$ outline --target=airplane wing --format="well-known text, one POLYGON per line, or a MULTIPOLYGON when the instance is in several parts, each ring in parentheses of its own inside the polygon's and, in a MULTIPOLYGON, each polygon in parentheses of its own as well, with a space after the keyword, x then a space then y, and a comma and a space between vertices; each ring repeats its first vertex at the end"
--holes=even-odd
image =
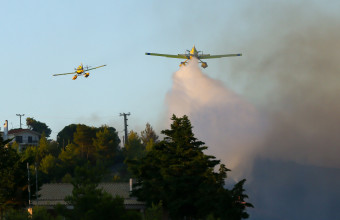
POLYGON ((84 71, 87 71, 99 68, 106 66, 107 65, 100 65, 102 66, 98 66, 93 68, 88 69, 84 69, 84 71))
POLYGON ((73 73, 66 73, 58 74, 54 74, 53 76, 66 75, 72 74, 76 74, 76 72, 71 72, 73 73))
POLYGON ((157 56, 161 56, 170 58, 174 58, 187 59, 187 56, 184 54, 173 55, 167 54, 150 53, 145 53, 145 55, 157 56))
POLYGON ((199 58, 202 59, 209 59, 220 58, 227 57, 238 56, 242 56, 242 54, 229 54, 217 55, 203 54, 204 55, 200 55, 199 58))

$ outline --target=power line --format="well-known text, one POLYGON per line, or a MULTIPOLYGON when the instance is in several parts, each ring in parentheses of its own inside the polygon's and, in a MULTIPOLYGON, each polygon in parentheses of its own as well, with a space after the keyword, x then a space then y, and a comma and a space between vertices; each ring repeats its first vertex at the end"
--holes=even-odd
POLYGON ((124 116, 124 129, 125 133, 124 144, 128 144, 128 134, 127 125, 128 127, 127 123, 127 119, 128 121, 127 116, 131 115, 130 114, 130 112, 128 113, 120 113, 120 116, 124 116))

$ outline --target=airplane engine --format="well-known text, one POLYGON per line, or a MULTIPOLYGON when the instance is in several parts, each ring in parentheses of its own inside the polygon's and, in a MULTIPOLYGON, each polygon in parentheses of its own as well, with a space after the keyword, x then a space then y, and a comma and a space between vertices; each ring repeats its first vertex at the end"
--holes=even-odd
POLYGON ((77 75, 74 75, 72 79, 75 80, 77 79, 77 75))
POLYGON ((186 62, 181 62, 179 66, 181 67, 186 65, 186 62))
POLYGON ((208 66, 206 62, 202 62, 201 66, 203 67, 201 68, 207 68, 208 66))
POLYGON ((87 78, 90 74, 91 73, 86 73, 83 75, 87 78))

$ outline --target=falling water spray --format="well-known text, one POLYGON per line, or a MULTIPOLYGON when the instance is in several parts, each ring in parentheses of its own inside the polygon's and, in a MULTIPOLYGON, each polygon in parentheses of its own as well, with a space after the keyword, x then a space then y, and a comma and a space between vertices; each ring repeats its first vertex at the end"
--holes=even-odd
MULTIPOLYGON (((207 153, 215 156, 233 170, 244 166, 249 163, 243 159, 249 156, 259 143, 261 139, 264 127, 259 115, 254 106, 224 86, 220 81, 210 78, 202 72, 198 65, 198 60, 193 59, 185 66, 180 68, 173 76, 173 85, 167 96, 166 100, 168 108, 167 118, 171 118, 172 113, 178 116, 188 115, 192 123, 194 132, 197 138, 205 143, 208 147, 207 153)), ((235 176, 241 175, 240 171, 238 174, 234 173, 235 176)))

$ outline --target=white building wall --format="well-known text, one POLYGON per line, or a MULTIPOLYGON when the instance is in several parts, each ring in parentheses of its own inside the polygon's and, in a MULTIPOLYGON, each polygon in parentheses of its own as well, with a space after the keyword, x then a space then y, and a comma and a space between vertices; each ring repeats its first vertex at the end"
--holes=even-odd
POLYGON ((15 142, 15 136, 22 136, 22 143, 25 144, 31 144, 29 143, 28 142, 28 137, 31 136, 32 138, 32 143, 36 143, 35 144, 39 142, 39 136, 35 134, 33 134, 29 132, 22 132, 18 133, 14 134, 16 135, 12 134, 8 135, 8 138, 14 138, 13 142, 14 140, 15 142))

